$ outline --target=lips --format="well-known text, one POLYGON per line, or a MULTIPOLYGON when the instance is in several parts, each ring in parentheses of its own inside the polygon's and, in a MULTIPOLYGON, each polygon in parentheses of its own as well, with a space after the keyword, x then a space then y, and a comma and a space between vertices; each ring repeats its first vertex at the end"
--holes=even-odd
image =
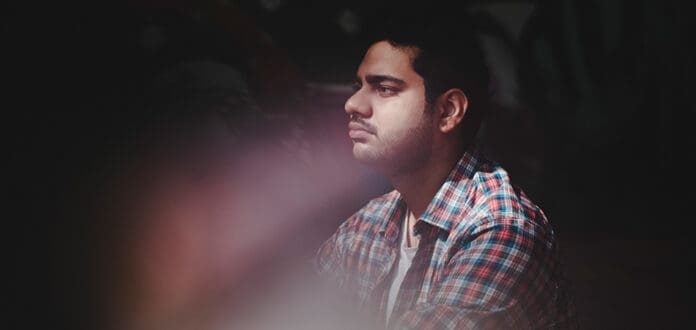
POLYGON ((367 139, 369 136, 375 134, 369 128, 357 122, 352 121, 348 123, 349 132, 349 136, 352 140, 357 141, 367 139))
POLYGON ((363 132, 371 134, 374 134, 369 128, 363 125, 356 122, 349 122, 348 126, 349 130, 350 131, 363 132))

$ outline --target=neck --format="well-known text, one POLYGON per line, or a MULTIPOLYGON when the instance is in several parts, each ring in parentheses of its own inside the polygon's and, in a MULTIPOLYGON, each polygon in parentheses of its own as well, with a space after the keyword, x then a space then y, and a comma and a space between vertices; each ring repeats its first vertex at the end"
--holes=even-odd
POLYGON ((390 173, 387 174, 394 188, 399 191, 407 205, 417 220, 423 214, 442 184, 461 155, 459 148, 442 148, 447 150, 434 150, 431 157, 425 160, 422 165, 405 171, 390 173))

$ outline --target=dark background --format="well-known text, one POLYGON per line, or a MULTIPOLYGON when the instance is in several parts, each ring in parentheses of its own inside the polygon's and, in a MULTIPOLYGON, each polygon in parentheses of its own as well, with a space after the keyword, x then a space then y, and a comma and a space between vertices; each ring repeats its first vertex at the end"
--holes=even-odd
POLYGON ((140 123, 156 121, 162 113, 146 114, 125 110, 150 75, 183 60, 214 60, 240 69, 249 87, 249 93, 277 125, 258 134, 274 136, 288 127, 283 123, 301 118, 300 139, 310 140, 309 154, 338 145, 336 162, 345 162, 363 182, 334 204, 324 205, 283 242, 290 248, 268 260, 306 257, 347 216, 376 194, 389 188, 385 182, 350 160, 342 108, 356 67, 374 32, 379 30, 388 15, 411 11, 437 17, 444 11, 462 10, 471 13, 488 49, 488 60, 494 75, 494 104, 482 136, 490 152, 545 211, 556 227, 575 295, 582 329, 681 328, 692 326, 690 284, 691 245, 693 144, 691 118, 694 108, 690 98, 694 84, 694 56, 690 31, 693 15, 676 1, 462 1, 455 4, 441 1, 408 4, 398 1, 229 1, 227 5, 206 6, 204 2, 151 1, 4 5, 2 57, 7 140, 13 148, 9 156, 11 201, 20 215, 11 217, 26 236, 8 230, 11 251, 17 251, 16 278, 9 285, 18 291, 17 313, 29 311, 33 317, 21 317, 17 328, 30 328, 38 321, 50 322, 57 328, 76 328, 89 323, 92 298, 86 283, 93 274, 89 262, 99 237, 92 234, 101 224, 93 218, 72 216, 96 179, 140 123))

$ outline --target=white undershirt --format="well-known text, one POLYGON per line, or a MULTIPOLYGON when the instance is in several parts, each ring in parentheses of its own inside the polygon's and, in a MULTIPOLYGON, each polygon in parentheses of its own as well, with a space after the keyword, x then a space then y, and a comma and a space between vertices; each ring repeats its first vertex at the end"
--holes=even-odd
POLYGON ((388 295, 387 306, 387 313, 386 317, 388 323, 394 306, 394 304, 404 278, 411 265, 417 250, 417 246, 409 247, 407 246, 408 224, 408 220, 409 213, 407 210, 403 221, 404 225, 403 226, 400 245, 400 251, 398 261, 398 266, 396 271, 394 274, 388 295))

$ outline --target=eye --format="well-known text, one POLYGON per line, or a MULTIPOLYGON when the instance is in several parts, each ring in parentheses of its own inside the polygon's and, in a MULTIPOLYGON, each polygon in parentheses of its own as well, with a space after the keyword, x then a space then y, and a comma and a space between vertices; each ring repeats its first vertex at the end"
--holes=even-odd
POLYGON ((395 88, 388 86, 382 85, 380 85, 376 87, 376 91, 380 94, 379 95, 384 97, 396 95, 397 91, 395 88))

